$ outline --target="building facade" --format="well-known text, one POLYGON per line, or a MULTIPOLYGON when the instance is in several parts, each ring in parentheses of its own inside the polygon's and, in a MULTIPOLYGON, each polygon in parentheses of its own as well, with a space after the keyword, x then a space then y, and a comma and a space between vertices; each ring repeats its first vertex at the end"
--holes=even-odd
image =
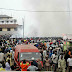
POLYGON ((17 20, 16 19, 12 19, 14 18, 6 15, 0 15, 0 35, 12 35, 16 33, 17 33, 17 29, 20 27, 22 26, 17 24, 17 20))

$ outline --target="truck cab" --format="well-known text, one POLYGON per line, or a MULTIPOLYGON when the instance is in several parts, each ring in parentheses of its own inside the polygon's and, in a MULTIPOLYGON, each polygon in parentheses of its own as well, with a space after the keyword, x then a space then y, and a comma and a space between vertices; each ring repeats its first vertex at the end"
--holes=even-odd
MULTIPOLYGON (((16 65, 20 67, 20 61, 21 63, 23 59, 24 61, 24 59, 30 61, 31 61, 33 57, 34 59, 35 60, 40 59, 41 61, 41 56, 39 51, 38 48, 34 47, 36 46, 30 45, 17 45, 15 49, 14 58, 16 65)), ((42 61, 41 62, 42 64, 42 61)))

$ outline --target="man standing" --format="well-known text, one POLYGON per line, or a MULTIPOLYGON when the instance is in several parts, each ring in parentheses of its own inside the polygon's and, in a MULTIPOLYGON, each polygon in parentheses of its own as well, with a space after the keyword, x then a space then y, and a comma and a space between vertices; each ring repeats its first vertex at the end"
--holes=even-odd
POLYGON ((34 66, 38 67, 38 65, 36 61, 35 61, 33 57, 32 59, 34 66))
POLYGON ((58 60, 58 56, 56 52, 55 51, 55 55, 53 59, 54 71, 56 71, 57 67, 58 60))
POLYGON ((24 61, 20 63, 20 64, 22 70, 20 71, 27 71, 27 70, 29 63, 26 63, 26 60, 22 60, 24 61))
POLYGON ((6 61, 10 60, 10 66, 12 66, 12 60, 10 55, 9 54, 6 60, 6 61))
POLYGON ((71 57, 67 59, 69 71, 70 72, 70 71, 72 68, 72 55, 69 56, 71 57))
POLYGON ((44 47, 43 54, 43 55, 44 60, 47 54, 46 49, 44 47))
POLYGON ((55 56, 54 50, 52 55, 52 57, 51 55, 52 60, 52 62, 55 56))
POLYGON ((29 71, 37 71, 39 69, 35 66, 34 66, 33 62, 31 62, 31 66, 30 66, 26 69, 29 71))
POLYGON ((11 70, 10 65, 10 60, 8 60, 5 65, 6 66, 5 69, 6 71, 10 71, 11 70))
POLYGON ((58 60, 58 68, 62 70, 62 72, 65 72, 66 63, 64 57, 63 59, 63 55, 61 55, 61 59, 58 60))

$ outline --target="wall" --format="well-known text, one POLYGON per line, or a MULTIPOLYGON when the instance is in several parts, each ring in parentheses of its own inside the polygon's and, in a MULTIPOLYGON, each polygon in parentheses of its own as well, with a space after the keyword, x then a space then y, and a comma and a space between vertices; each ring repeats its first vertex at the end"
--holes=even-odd
POLYGON ((14 31, 14 28, 11 28, 11 31, 14 31))
POLYGON ((7 31, 7 28, 3 28, 2 31, 7 31))

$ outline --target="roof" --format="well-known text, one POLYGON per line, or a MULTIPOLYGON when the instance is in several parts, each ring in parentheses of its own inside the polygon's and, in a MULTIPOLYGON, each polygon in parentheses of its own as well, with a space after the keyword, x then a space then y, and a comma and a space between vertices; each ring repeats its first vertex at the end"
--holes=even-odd
POLYGON ((39 52, 38 48, 32 45, 17 45, 16 48, 19 52, 39 52))
POLYGON ((18 24, 0 24, 0 28, 15 28, 19 26, 18 24))
POLYGON ((0 15, 0 18, 13 18, 7 15, 0 15))

